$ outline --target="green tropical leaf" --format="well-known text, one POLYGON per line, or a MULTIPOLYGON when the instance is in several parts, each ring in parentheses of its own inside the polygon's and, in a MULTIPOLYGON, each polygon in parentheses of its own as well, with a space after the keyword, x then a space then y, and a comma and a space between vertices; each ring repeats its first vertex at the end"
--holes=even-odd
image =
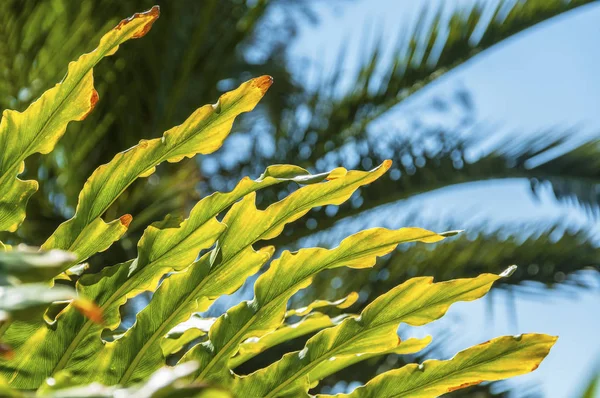
POLYGON ((8 383, 4 379, 0 377, 0 396, 8 398, 24 398, 25 396, 23 393, 8 386, 8 383))
POLYGON ((16 177, 24 169, 24 159, 35 153, 47 154, 52 151, 57 142, 63 135, 69 122, 86 119, 98 100, 98 95, 93 85, 93 67, 104 57, 114 54, 122 43, 128 40, 144 36, 158 17, 160 9, 156 6, 147 12, 137 14, 123 21, 103 37, 95 50, 80 57, 77 61, 70 63, 66 77, 54 87, 45 93, 22 113, 15 111, 5 110, 0 121, 0 146, 3 150, 0 159, 0 231, 14 231, 25 217, 25 207, 29 198, 38 188, 38 181, 23 181, 16 177))
MULTIPOLYGON (((263 211, 257 209, 255 205, 255 193, 251 192, 240 201, 234 204, 222 221, 228 227, 219 239, 217 248, 203 256, 187 270, 172 275, 163 282, 150 303, 138 316, 135 325, 116 341, 105 344, 101 352, 95 351, 96 359, 100 357, 106 366, 99 368, 96 361, 77 360, 77 370, 65 368, 80 377, 93 378, 102 382, 125 384, 145 378, 159 364, 164 363, 160 341, 172 328, 189 318, 192 313, 203 311, 219 296, 233 293, 271 257, 273 250, 270 246, 257 251, 252 248, 253 243, 274 238, 281 232, 286 224, 299 218, 313 207, 339 203, 349 198, 356 189, 377 179, 387 171, 390 163, 386 163, 369 172, 351 171, 336 169, 329 173, 326 182, 303 187, 263 211)), ((88 344, 86 350, 92 347, 88 344)))
MULTIPOLYGON (((411 279, 379 297, 363 310, 358 318, 348 318, 337 326, 323 330, 308 340, 302 351, 287 354, 280 360, 265 368, 242 378, 229 379, 229 383, 235 383, 234 391, 243 392, 249 396, 273 397, 278 396, 306 396, 310 386, 319 381, 312 372, 320 367, 335 367, 335 358, 359 354, 385 352, 398 346, 399 342, 396 332, 398 326, 401 322, 414 326, 421 326, 439 318, 445 314, 450 305, 458 301, 472 301, 486 294, 496 280, 513 272, 515 268, 510 268, 501 275, 485 274, 469 279, 459 279, 434 284, 431 278, 421 277, 411 279)), ((326 374, 327 370, 320 370, 318 374, 326 374)))
POLYGON ((65 265, 73 262, 76 257, 71 253, 60 250, 40 251, 34 248, 19 246, 16 250, 4 251, 0 251, 0 285, 40 282, 47 281, 61 271, 65 265))
POLYGON ((157 165, 163 162, 177 162, 186 157, 191 157, 197 154, 206 154, 216 151, 230 132, 234 120, 239 114, 252 110, 273 82, 267 75, 244 83, 235 90, 222 95, 216 104, 203 106, 194 112, 184 123, 169 130, 160 138, 149 140, 143 140, 136 146, 124 152, 118 153, 111 162, 98 168, 87 181, 79 197, 79 203, 74 216, 59 227, 42 247, 46 249, 59 248, 75 252, 78 257, 77 261, 82 261, 95 253, 105 250, 125 232, 131 220, 131 215, 125 215, 107 224, 100 217, 125 189, 139 177, 146 177, 153 173, 157 165))
POLYGON ((281 257, 273 262, 268 271, 259 277, 255 284, 255 300, 240 303, 218 319, 209 331, 209 341, 193 348, 182 360, 195 359, 201 363, 201 371, 196 377, 202 380, 226 380, 230 376, 227 371, 229 359, 236 353, 239 345, 248 338, 260 337, 277 328, 284 321, 287 302, 296 292, 309 285, 316 274, 324 269, 341 267, 364 268, 375 266, 376 258, 392 251, 401 243, 418 241, 425 242, 435 242, 443 239, 444 235, 417 228, 404 228, 397 230, 374 229, 361 232, 347 238, 335 249, 303 249, 296 253, 284 252, 281 257))
MULTIPOLYGON (((462 351, 448 361, 430 360, 419 365, 411 364, 399 369, 386 372, 376 377, 364 386, 358 388, 350 394, 338 394, 337 397, 383 398, 388 397, 424 398, 435 397, 487 381, 501 380, 530 372, 536 369, 549 352, 556 341, 557 337, 538 334, 523 334, 525 335, 500 337, 462 351)), ((328 395, 319 395, 320 398, 328 395)))
MULTIPOLYGON (((510 236, 511 229, 507 226, 487 232, 469 236, 462 234, 454 239, 444 241, 433 250, 418 246, 406 251, 396 251, 381 261, 377 272, 384 270, 389 273, 389 278, 367 286, 368 280, 374 276, 368 271, 361 271, 360 275, 349 277, 339 270, 315 277, 302 302, 293 302, 297 307, 316 297, 325 296, 329 297, 360 289, 372 299, 394 287, 395 281, 407 279, 415 275, 434 275, 443 280, 488 273, 500 272, 503 264, 519 264, 518 268, 510 278, 504 278, 495 283, 494 289, 501 289, 536 298, 552 287, 554 294, 569 293, 582 288, 593 288, 593 283, 584 283, 576 278, 567 277, 584 268, 600 270, 600 248, 592 240, 592 230, 573 231, 564 231, 562 226, 553 226, 540 231, 538 224, 532 223, 519 224, 519 231, 534 231, 529 236, 510 236), (330 278, 340 277, 344 281, 342 289, 331 288, 330 278), (534 281, 539 283, 523 283, 527 281, 534 281)), ((317 244, 328 246, 345 231, 336 232, 330 230, 325 239, 317 244)), ((484 221, 468 229, 472 231, 483 230, 488 223, 484 221)), ((419 224, 418 217, 409 222, 419 224)))
MULTIPOLYGON (((334 178, 345 172, 340 169, 317 175, 312 175, 302 168, 286 165, 270 166, 257 180, 243 179, 231 192, 214 194, 203 199, 191 210, 189 218, 175 228, 169 220, 147 228, 138 245, 138 257, 128 262, 105 268, 98 274, 85 275, 78 280, 77 289, 81 295, 93 299, 104 313, 104 326, 110 330, 116 329, 121 322, 119 307, 129 299, 144 291, 154 291, 163 276, 173 271, 180 271, 192 264, 201 250, 211 247, 224 229, 228 219, 222 224, 214 218, 242 197, 249 198, 254 191, 279 183, 292 182, 303 184, 314 184, 329 178, 334 178)), ((73 364, 88 364, 82 358, 94 358, 104 345, 101 338, 102 328, 83 317, 72 308, 68 307, 60 315, 60 321, 52 328, 37 324, 17 323, 8 328, 4 338, 17 351, 19 359, 14 361, 0 362, 0 371, 16 386, 23 388, 35 388, 47 377, 73 364), (35 370, 25 373, 18 370, 29 367, 33 362, 35 370)), ((374 178, 370 173, 348 172, 348 179, 354 179, 365 185, 374 178)), ((210 255, 206 255, 193 267, 201 275, 209 265, 210 255)), ((343 182, 329 181, 341 192, 348 192, 349 188, 344 186, 343 182)), ((269 251, 255 252, 254 261, 258 258, 261 265, 269 251)), ((297 204, 296 212, 307 212, 302 206, 309 202, 310 198, 297 204)), ((387 170, 384 166, 371 174, 378 176, 387 170)), ((251 240, 241 251, 253 251, 249 245, 255 241, 251 240)), ((280 211, 282 217, 291 217, 298 214, 287 215, 280 211)), ((246 276, 242 274, 236 279, 243 281, 246 276)), ((249 239, 259 239, 265 236, 254 236, 249 239)), ((238 224, 237 229, 245 228, 243 224, 238 224)), ((164 330, 166 334, 175 324, 164 330)), ((236 289, 235 285, 229 285, 229 289, 236 289)), ((285 223, 286 218, 277 221, 285 223)), ((182 288, 177 294, 184 293, 182 288)), ((330 191, 325 190, 324 197, 330 191)), ((205 280, 204 285, 208 284, 209 280, 205 280)))
POLYGON ((42 325, 44 311, 54 302, 70 302, 72 306, 84 315, 89 317, 91 322, 102 322, 101 310, 90 301, 78 295, 75 289, 69 286, 58 285, 51 288, 45 283, 37 283, 45 281, 66 263, 70 262, 74 258, 73 254, 59 250, 39 251, 33 248, 20 245, 13 250, 0 252, 0 323, 0 335, 4 333, 12 320, 31 321, 42 325))
POLYGON ((101 322, 101 316, 99 310, 90 302, 78 296, 74 288, 63 286, 56 286, 51 289, 45 284, 28 284, 20 286, 0 287, 0 321, 5 321, 9 318, 15 320, 32 320, 38 323, 42 323, 42 313, 51 303, 59 301, 72 301, 74 308, 79 308, 86 314, 90 315, 92 321, 101 322))
POLYGON ((399 355, 404 355, 413 354, 424 349, 430 344, 432 340, 431 335, 420 339, 416 338, 410 338, 399 342, 396 346, 384 351, 376 352, 371 352, 353 355, 347 355, 336 357, 328 362, 322 364, 310 372, 310 378, 313 382, 311 388, 315 386, 318 382, 326 377, 354 364, 367 360, 373 357, 392 354, 399 355))
MULTIPOLYGON (((34 153, 48 153, 56 146, 70 121, 84 119, 98 100, 91 70, 104 55, 113 55, 121 42, 144 35, 158 15, 158 8, 135 15, 102 37, 99 48, 70 65, 67 77, 23 113, 8 110, 0 123, 0 148, 9 148, 0 160, 0 231, 13 231, 24 218, 24 206, 37 187, 37 182, 23 180, 36 175, 45 180, 42 199, 37 195, 33 213, 55 226, 64 221, 42 247, 52 253, 15 253, 12 247, 0 244, 0 395, 144 397, 230 396, 226 391, 209 388, 202 382, 225 388, 242 397, 309 396, 309 391, 326 378, 366 360, 412 355, 428 346, 432 339, 398 338, 398 324, 421 326, 442 317, 453 303, 483 297, 497 280, 515 271, 433 283, 433 278, 391 279, 407 281, 389 290, 383 283, 378 287, 386 292, 372 301, 368 289, 343 284, 346 293, 360 291, 361 303, 371 301, 358 315, 344 314, 333 318, 314 310, 328 308, 337 313, 357 301, 357 293, 338 299, 338 293, 310 297, 308 289, 319 277, 343 267, 354 276, 373 266, 401 242, 438 242, 456 231, 439 234, 418 228, 364 230, 343 240, 335 249, 307 248, 293 253, 286 250, 271 262, 276 247, 264 245, 285 234, 288 243, 297 236, 292 225, 311 210, 329 213, 352 197, 352 210, 340 207, 338 216, 356 215, 364 199, 368 208, 398 199, 397 195, 415 193, 404 181, 379 180, 392 165, 391 159, 370 171, 347 171, 344 167, 314 176, 298 166, 279 165, 268 168, 257 180, 244 179, 230 193, 216 193, 199 201, 181 222, 196 187, 198 164, 187 160, 180 175, 171 175, 168 164, 146 183, 138 180, 154 173, 158 165, 215 152, 232 130, 236 116, 254 109, 272 83, 271 77, 262 76, 222 95, 216 104, 199 108, 184 123, 165 132, 160 139, 144 140, 111 159, 103 154, 86 159, 115 123, 118 106, 84 138, 61 144, 53 157, 33 157, 25 169, 25 159, 34 153), (217 318, 204 318, 202 313, 220 297, 233 293, 264 268, 264 272, 254 280, 254 299, 239 303, 217 318), (247 376, 270 353, 240 367, 263 351, 312 333, 302 350, 288 354, 247 376), (80 262, 108 248, 128 230, 132 218, 128 213, 141 214, 116 257, 112 251, 95 257, 90 266, 80 262), (108 162, 95 170, 83 186, 75 209, 74 192, 97 164, 108 162), (286 182, 304 185, 262 191, 258 204, 257 190, 286 182), (179 212, 151 225, 141 234, 143 226, 177 207, 179 212), (379 181, 373 194, 363 194, 361 187, 379 181), (306 301, 304 307, 289 305, 294 296, 306 301), (174 368, 161 368, 166 364, 184 363, 174 368), (295 324, 289 318, 306 315, 295 324), (54 288, 44 284, 54 277, 54 288)), ((271 112, 286 120, 275 121, 275 157, 297 152, 303 163, 320 169, 340 164, 347 144, 367 147, 358 151, 365 168, 392 155, 406 163, 406 150, 413 159, 416 153, 411 146, 398 150, 379 141, 380 154, 373 151, 366 132, 369 123, 441 75, 482 50, 539 21, 590 1, 498 1, 486 19, 483 5, 478 3, 451 13, 450 19, 440 11, 430 15, 426 13, 392 55, 391 69, 379 65, 383 53, 378 45, 348 93, 334 93, 339 75, 323 86, 332 91, 323 97, 321 90, 299 94, 299 101, 278 94, 276 109, 261 107, 259 118, 246 118, 237 128, 256 134, 263 126, 252 126, 271 112), (310 117, 298 124, 293 109, 310 117)), ((557 338, 545 335, 502 337, 460 353, 450 361, 428 361, 381 374, 370 381, 369 371, 359 377, 366 384, 348 395, 362 396, 436 396, 483 382, 534 371, 557 338)), ((231 69, 239 75, 226 82, 222 73, 229 73, 231 62, 221 64, 218 53, 240 53, 244 36, 253 32, 260 17, 266 15, 270 2, 239 6, 234 29, 225 29, 227 38, 210 44, 210 52, 202 53, 204 71, 218 70, 219 81, 234 88, 241 77, 258 69, 246 64, 231 69)), ((185 108, 177 109, 185 85, 197 86, 191 79, 204 34, 212 31, 202 23, 190 40, 195 43, 183 58, 180 78, 164 82, 165 74, 153 64, 151 73, 160 73, 160 90, 168 101, 151 118, 149 129, 138 129, 154 137, 174 120, 184 120, 185 108)), ((475 177, 489 177, 489 170, 480 171, 482 163, 496 165, 517 158, 517 172, 531 176, 526 162, 556 147, 560 139, 510 153, 494 153, 485 162, 467 166, 456 147, 442 149, 441 160, 460 161, 475 177)), ((17 234, 3 234, 11 244, 20 240, 42 242, 50 233, 48 227, 31 234, 40 221, 26 225, 17 234)), ((50 24, 67 2, 52 0, 52 8, 36 8, 35 19, 50 24)), ((588 184, 553 183, 567 197, 595 193, 588 184)), ((201 10, 206 21, 219 15, 220 2, 210 1, 189 10, 201 10)), ((254 156, 261 141, 247 149, 253 172, 262 168, 261 160, 272 155, 254 156)), ((12 25, 12 15, 19 6, 0 6, 9 15, 0 18, 12 25)), ((420 244, 403 259, 419 264, 420 244)), ((125 91, 148 92, 154 87, 123 85, 125 91)), ((595 169, 585 160, 582 174, 595 179, 595 169)), ((589 158, 598 150, 590 145, 576 153, 589 158)), ((186 30, 167 28, 168 37, 185 35, 186 30)), ((29 84, 20 80, 7 85, 26 89, 29 84)), ((15 109, 24 109, 29 98, 16 101, 15 109)), ((173 6, 180 18, 187 11, 185 6, 173 6)), ((461 175, 433 182, 463 181, 461 175)), ((127 119, 146 105, 132 106, 127 119)), ((565 163, 548 161, 546 171, 565 163)), ((435 189, 438 185, 414 184, 420 189, 435 189)), ((33 63, 48 64, 48 57, 35 58, 33 63)), ((405 166, 406 175, 423 162, 405 166)), ((210 186, 214 179, 209 174, 201 185, 210 186)), ((228 171, 220 180, 229 190, 228 171)), ((132 133, 127 147, 140 139, 132 133)), ((10 77, 16 69, 0 67, 10 77)), ((25 36, 26 41, 38 40, 40 35, 25 36)), ((4 40, 0 40, 0 53, 5 54, 4 40)), ((17 47, 9 36, 9 51, 17 47)), ((96 36, 98 23, 89 23, 96 36)), ((184 26, 193 16, 177 22, 184 26)), ((8 86, 0 80, 0 92, 8 86)))

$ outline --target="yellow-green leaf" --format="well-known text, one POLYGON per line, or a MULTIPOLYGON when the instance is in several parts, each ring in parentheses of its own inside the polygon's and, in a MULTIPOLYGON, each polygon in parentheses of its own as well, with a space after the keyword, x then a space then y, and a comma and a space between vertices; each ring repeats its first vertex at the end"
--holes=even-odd
MULTIPOLYGON (((453 358, 445 361, 435 360, 429 360, 419 365, 415 364, 410 364, 398 369, 386 372, 376 377, 363 386, 358 388, 349 394, 339 394, 335 397, 362 398, 390 398, 394 397, 413 398, 434 398, 444 394, 488 381, 500 380, 528 373, 535 370, 547 355, 556 341, 557 337, 540 334, 523 334, 525 335, 500 337, 462 351, 453 358)), ((320 398, 328 395, 319 395, 320 398)))
POLYGON ((374 353, 364 353, 352 355, 343 355, 332 358, 328 361, 323 363, 312 370, 309 374, 310 387, 313 388, 317 385, 319 381, 339 371, 352 365, 369 359, 373 357, 392 354, 401 355, 413 354, 422 350, 428 346, 432 340, 431 336, 419 339, 417 338, 410 338, 406 340, 398 340, 397 345, 387 350, 374 353))
POLYGON ((391 252, 400 243, 419 241, 424 242, 434 242, 442 240, 445 236, 419 228, 402 228, 398 230, 390 230, 382 228, 376 228, 360 232, 343 240, 337 248, 330 250, 317 248, 313 249, 302 249, 296 253, 284 252, 254 284, 255 300, 243 302, 227 311, 223 316, 219 317, 209 332, 209 341, 193 348, 182 360, 194 359, 200 362, 200 372, 197 379, 225 381, 231 376, 227 370, 229 360, 237 351, 238 346, 246 339, 260 337, 278 328, 285 319, 285 310, 288 300, 299 290, 309 285, 316 274, 326 269, 342 267, 363 268, 374 266, 377 258, 391 252))
POLYGON ((25 159, 35 153, 47 154, 52 151, 57 142, 63 135, 69 122, 86 119, 98 100, 98 95, 93 86, 93 67, 104 57, 114 54, 123 42, 144 36, 149 30, 159 14, 159 9, 156 5, 149 11, 136 14, 130 18, 122 21, 113 29, 102 37, 98 46, 94 51, 83 55, 77 60, 69 64, 67 74, 63 80, 45 93, 22 113, 12 110, 5 110, 0 121, 0 202, 0 231, 14 231, 25 217, 25 207, 29 198, 38 188, 37 181, 22 181, 17 176, 23 169, 25 159))
MULTIPOLYGON (((114 330, 121 322, 119 308, 128 299, 145 290, 154 290, 163 276, 171 271, 183 269, 193 263, 199 251, 211 246, 223 230, 223 225, 217 222, 215 217, 248 193, 282 182, 296 182, 302 184, 313 184, 326 179, 330 173, 312 175, 300 167, 288 165, 270 166, 256 181, 245 177, 231 192, 214 194, 202 199, 192 210, 189 218, 176 227, 159 223, 147 228, 138 245, 138 256, 135 260, 105 268, 99 274, 85 275, 78 280, 77 287, 80 294, 93 299, 100 307, 104 314, 105 326, 114 330)), ((60 321, 52 328, 40 324, 15 323, 7 330, 5 338, 15 349, 18 354, 14 360, 0 362, 0 371, 15 386, 29 389, 38 387, 44 379, 78 362, 79 358, 92 358, 104 346, 100 336, 102 331, 101 327, 84 318, 70 306, 60 314, 60 321)))
POLYGON ((173 327, 189 318, 193 312, 202 311, 219 296, 232 293, 242 285, 247 277, 257 272, 274 251, 269 247, 256 251, 251 246, 255 242, 276 237, 283 229, 285 225, 297 219, 314 207, 330 204, 339 204, 348 199, 356 189, 373 181, 385 173, 389 167, 389 161, 370 172, 336 170, 335 179, 329 174, 326 182, 305 186, 297 190, 282 200, 273 204, 263 211, 256 209, 254 192, 247 195, 240 201, 234 204, 223 219, 227 228, 219 239, 218 248, 204 256, 187 270, 172 275, 163 282, 148 306, 141 311, 134 326, 116 341, 105 344, 102 352, 97 353, 94 361, 81 361, 76 364, 78 374, 85 378, 94 378, 100 382, 125 384, 143 379, 165 360, 159 342, 173 327), (96 361, 98 357, 106 366, 99 368, 96 361))
POLYGON ((143 140, 136 146, 118 154, 108 163, 97 168, 85 184, 79 196, 79 202, 74 216, 62 224, 44 244, 42 248, 61 248, 75 253, 79 262, 97 252, 105 250, 125 232, 132 216, 127 215, 106 224, 100 217, 125 189, 138 178, 150 175, 158 164, 166 161, 176 162, 186 157, 213 152, 219 148, 229 133, 236 117, 240 114, 252 110, 273 82, 270 76, 263 76, 244 83, 235 90, 222 95, 215 105, 206 105, 196 110, 184 123, 169 130, 160 138, 149 140, 143 140))
POLYGON ((348 318, 337 326, 323 330, 308 340, 303 350, 287 354, 280 360, 265 368, 245 377, 230 379, 235 385, 235 391, 254 397, 306 396, 311 384, 320 381, 311 377, 311 373, 320 368, 325 367, 320 373, 325 373, 328 366, 336 367, 334 358, 345 356, 383 353, 398 346, 396 330, 401 322, 416 326, 424 325, 443 316, 451 305, 458 301, 470 301, 481 297, 488 292, 494 281, 513 272, 511 268, 501 275, 485 274, 469 279, 458 279, 434 284, 432 278, 425 277, 413 278, 380 296, 364 309, 358 318, 348 318))

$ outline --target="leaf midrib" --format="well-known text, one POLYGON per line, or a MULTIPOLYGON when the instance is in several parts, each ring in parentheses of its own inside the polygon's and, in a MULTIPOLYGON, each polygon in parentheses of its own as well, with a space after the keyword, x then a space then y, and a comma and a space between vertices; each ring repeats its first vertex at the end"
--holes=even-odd
MULTIPOLYGON (((253 243, 260 240, 264 236, 279 225, 281 221, 280 222, 274 223, 267 229, 256 239, 252 242, 238 250, 234 255, 230 256, 227 262, 236 257, 244 249, 253 243)), ((321 200, 323 195, 321 195, 316 198, 306 203, 297 210, 295 211, 289 211, 284 214, 284 217, 280 217, 280 220, 284 220, 288 219, 289 215, 296 212, 301 212, 305 210, 307 206, 311 208, 313 203, 319 200, 321 200)), ((79 333, 73 341, 66 352, 70 356, 76 348, 73 343, 77 342, 77 345, 83 337, 82 333, 79 333)), ((194 290, 191 294, 187 296, 188 298, 193 294, 197 293, 201 287, 205 286, 208 276, 212 275, 212 271, 194 290)), ((109 301, 112 300, 116 293, 120 293, 125 285, 133 279, 128 279, 117 291, 115 294, 111 295, 109 301)), ((137 358, 139 354, 146 351, 149 341, 147 341, 136 357, 137 358)), ((64 355, 59 364, 63 366, 69 358, 65 359, 64 355)), ((91 321, 87 320, 85 327, 86 332, 91 325, 91 321)), ((364 177, 360 178, 357 182, 369 177, 372 173, 367 173, 364 177)), ((352 183, 347 184, 343 184, 339 189, 345 188, 352 183)), ((164 329, 166 321, 161 324, 160 329, 164 329)), ((60 369, 57 364, 53 373, 60 369)), ((180 306, 175 312, 181 311, 182 306, 180 306)), ((102 305, 101 309, 107 308, 102 305)))
MULTIPOLYGON (((54 368, 50 375, 52 375, 64 368, 70 358, 72 354, 79 345, 80 341, 85 337, 85 334, 93 324, 92 320, 86 319, 85 323, 71 342, 69 346, 62 356, 60 360, 54 368)), ((100 310, 104 311, 111 303, 112 305, 122 292, 123 290, 128 288, 131 281, 136 280, 133 278, 128 279, 112 294, 104 305, 100 306, 100 310)))

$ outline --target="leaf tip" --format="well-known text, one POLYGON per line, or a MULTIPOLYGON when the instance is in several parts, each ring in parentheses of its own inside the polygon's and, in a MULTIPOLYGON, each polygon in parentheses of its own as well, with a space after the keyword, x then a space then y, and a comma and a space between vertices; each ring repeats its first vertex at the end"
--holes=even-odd
POLYGON ((146 11, 146 13, 156 19, 160 16, 160 6, 158 5, 154 5, 150 10, 146 11))
POLYGON ((141 13, 136 13, 132 16, 119 22, 119 23, 115 28, 115 30, 120 30, 121 28, 137 18, 149 18, 148 22, 147 22, 137 31, 131 36, 134 39, 140 38, 146 35, 151 28, 153 24, 160 15, 160 8, 157 4, 149 10, 141 13))
POLYGON ((344 309, 349 307, 355 303, 359 298, 360 297, 358 292, 357 292, 354 291, 349 294, 344 302, 340 307, 340 308, 344 309))
POLYGON ((511 265, 504 271, 500 274, 500 277, 504 278, 506 277, 510 277, 516 270, 518 268, 517 265, 511 265))
POLYGON ((464 230, 451 230, 453 231, 448 231, 440 233, 441 236, 446 237, 450 237, 455 236, 464 232, 464 230))
POLYGON ((393 163, 391 159, 386 159, 382 164, 382 166, 385 170, 386 172, 391 167, 393 163))
POLYGON ((264 96, 265 92, 269 89, 273 82, 273 78, 272 77, 268 75, 264 75, 264 76, 259 77, 254 80, 253 85, 259 89, 264 96))
POLYGON ((259 251, 262 253, 266 254, 268 257, 269 259, 275 252, 275 246, 269 245, 271 246, 266 246, 260 249, 259 251))
POLYGON ((122 225, 127 228, 130 224, 132 220, 132 216, 130 214, 126 214, 122 216, 119 219, 122 225))

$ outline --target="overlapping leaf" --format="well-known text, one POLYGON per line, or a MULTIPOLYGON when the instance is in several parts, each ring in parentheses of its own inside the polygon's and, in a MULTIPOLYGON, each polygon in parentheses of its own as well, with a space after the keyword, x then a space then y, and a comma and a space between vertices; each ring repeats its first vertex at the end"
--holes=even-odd
POLYGON ((144 36, 158 17, 160 10, 156 6, 147 12, 136 14, 130 18, 122 21, 102 38, 97 48, 90 53, 82 55, 77 61, 70 63, 66 77, 54 87, 46 92, 23 112, 4 110, 0 124, 0 218, 0 231, 14 231, 25 217, 25 207, 29 198, 38 188, 37 181, 23 181, 16 177, 24 168, 24 159, 35 153, 47 154, 52 151, 56 143, 63 135, 69 122, 85 119, 98 100, 98 95, 93 86, 93 67, 104 57, 114 54, 120 45, 127 40, 144 36))
POLYGON ((46 284, 40 282, 45 281, 66 263, 72 261, 74 254, 58 250, 54 250, 47 252, 20 245, 13 250, 0 252, 0 323, 0 335, 6 330, 11 320, 28 320, 42 325, 43 319, 43 311, 52 303, 58 301, 70 301, 74 307, 95 322, 101 322, 101 314, 99 309, 91 302, 83 297, 78 296, 75 290, 69 286, 55 286, 51 288, 46 284))
POLYGON ((20 245, 14 250, 0 251, 0 285, 16 284, 42 282, 47 280, 57 274, 65 265, 73 262, 75 258, 74 254, 60 250, 40 251, 36 248, 20 245))
MULTIPOLYGON (((500 337, 462 351, 453 358, 445 361, 429 360, 420 365, 414 364, 407 365, 399 369, 386 372, 369 381, 366 385, 355 390, 349 394, 339 394, 335 397, 362 398, 385 398, 389 397, 418 398, 433 398, 454 391, 488 381, 500 380, 528 373, 536 369, 549 352, 556 341, 557 337, 538 334, 523 334, 525 335, 500 337)), ((319 395, 319 397, 328 397, 328 395, 319 395)))
MULTIPOLYGON (((184 366, 151 377, 151 373, 165 363, 165 357, 201 335, 196 331, 167 342, 166 334, 193 313, 207 308, 217 297, 234 291, 271 258, 273 247, 254 251, 253 243, 278 237, 286 224, 298 219, 312 208, 344 202, 359 187, 377 179, 391 166, 388 160, 379 168, 366 173, 337 170, 317 177, 292 166, 275 166, 257 181, 243 180, 230 194, 213 194, 199 203, 181 225, 169 219, 148 228, 139 243, 137 259, 105 269, 97 275, 84 275, 77 283, 78 291, 94 298, 107 314, 106 328, 113 332, 121 321, 118 308, 130 298, 145 290, 154 291, 162 278, 167 277, 148 306, 138 315, 136 324, 115 341, 103 342, 100 328, 73 310, 83 306, 77 299, 60 312, 51 326, 23 320, 0 329, 17 349, 18 359, 0 362, 2 374, 15 388, 36 389, 46 376, 54 376, 53 385, 98 380, 110 384, 130 384, 150 377, 149 383, 139 388, 99 387, 52 393, 49 383, 39 392, 59 396, 174 396, 198 393, 196 384, 181 389, 178 380, 183 377, 213 381, 233 388, 241 396, 307 396, 307 391, 325 377, 355 363, 378 355, 412 353, 428 345, 430 338, 399 341, 395 330, 400 322, 419 326, 441 317, 453 302, 480 298, 500 276, 487 274, 474 278, 433 284, 429 278, 414 278, 375 300, 358 316, 327 317, 310 311, 325 306, 346 306, 356 300, 356 294, 334 302, 318 300, 303 308, 286 312, 286 305, 292 294, 309 285, 318 271, 342 266, 360 268, 373 266, 376 257, 391 252, 400 241, 437 241, 444 237, 418 228, 364 231, 347 239, 337 249, 306 249, 293 254, 286 252, 256 282, 254 300, 241 303, 213 322, 206 342, 196 346, 183 358, 184 366), (284 356, 280 361, 243 378, 229 371, 270 346, 319 330, 302 351, 284 356), (255 190, 283 181, 310 182, 331 181, 303 188, 263 211, 255 209, 255 190), (284 325, 287 316, 310 314, 296 325, 284 325), (194 262, 199 252, 217 242, 217 247, 194 262), (233 206, 221 223, 215 216, 233 206), (199 359, 200 368, 189 364, 188 359, 199 359)), ((253 109, 271 83, 269 76, 252 80, 220 98, 216 105, 199 108, 185 123, 166 132, 161 139, 143 141, 95 171, 82 190, 74 217, 60 226, 43 247, 73 250, 77 256, 58 267, 45 269, 49 274, 61 271, 112 245, 126 230, 132 217, 128 215, 107 223, 101 218, 112 203, 135 179, 152 174, 158 164, 215 151, 222 144, 238 114, 253 109)), ((23 219, 25 203, 38 186, 34 181, 21 181, 17 177, 27 155, 50 152, 70 121, 84 118, 98 99, 93 86, 92 68, 103 56, 112 54, 123 40, 144 36, 159 13, 157 7, 122 22, 101 40, 99 48, 70 65, 66 79, 23 113, 7 112, 0 123, 0 147, 6 151, 0 161, 0 230, 14 230, 23 219), (24 141, 13 144, 8 138, 8 131, 23 131, 24 141)), ((518 338, 504 337, 465 351, 449 361, 430 361, 420 366, 410 366, 383 374, 349 395, 433 397, 486 380, 496 380, 533 370, 546 355, 556 338, 540 335, 524 335, 518 338)), ((17 314, 27 301, 20 297, 0 300, 0 306, 17 314)), ((479 23, 480 7, 466 17, 467 36, 471 36, 479 23)), ((435 39, 426 43, 421 60, 429 59, 435 39)), ((51 275, 39 274, 34 281, 50 279, 51 275)), ((29 275, 9 265, 7 271, 29 275)), ((43 306, 55 299, 41 296, 43 306)), ((13 284, 12 275, 1 283, 13 284)), ((492 19, 501 14, 499 5, 492 19)))
POLYGON ((196 377, 205 380, 225 380, 229 378, 228 365, 229 360, 236 352, 239 345, 245 340, 252 337, 260 337, 278 328, 284 320, 288 300, 299 290, 309 285, 313 277, 322 270, 341 267, 364 268, 374 266, 377 257, 391 252, 399 243, 416 241, 431 242, 442 240, 444 236, 418 228, 403 228, 396 231, 379 228, 360 232, 345 239, 337 248, 330 250, 317 248, 300 250, 296 253, 284 252, 280 258, 274 261, 268 271, 259 277, 255 284, 255 298, 251 301, 243 302, 228 311, 216 321, 209 331, 209 341, 193 348, 182 360, 193 359, 200 361, 201 372, 196 377))
POLYGON ((139 314, 135 325, 116 341, 105 345, 101 353, 96 353, 105 366, 99 369, 96 361, 86 361, 83 356, 72 363, 76 370, 67 366, 67 370, 87 378, 91 377, 103 382, 124 384, 143 379, 164 361, 160 341, 173 327, 189 318, 192 313, 206 309, 210 303, 220 296, 234 292, 269 259, 274 251, 269 247, 256 251, 251 247, 254 242, 274 238, 283 230, 284 226, 305 214, 313 207, 341 203, 349 198, 356 189, 375 180, 385 173, 391 164, 387 162, 370 172, 350 171, 338 168, 327 175, 328 182, 303 187, 263 211, 257 209, 255 205, 255 193, 250 193, 232 207, 223 220, 227 228, 219 240, 219 246, 211 253, 206 254, 186 271, 172 275, 164 281, 148 306, 139 314))
MULTIPOLYGON (((99 274, 82 276, 76 287, 80 293, 95 300, 104 313, 106 327, 114 330, 120 323, 119 307, 129 298, 145 290, 154 290, 160 279, 169 272, 183 269, 192 263, 200 250, 211 247, 225 226, 214 219, 217 215, 248 193, 282 182, 296 182, 302 184, 316 183, 329 177, 329 173, 312 175, 302 168, 288 165, 270 166, 256 181, 245 177, 230 193, 216 193, 201 200, 192 210, 189 218, 175 228, 167 222, 148 227, 138 245, 138 259, 103 269, 99 274)), ((60 321, 52 328, 37 324, 15 323, 8 329, 5 338, 20 353, 14 361, 0 362, 0 369, 13 385, 23 388, 35 388, 47 377, 81 358, 89 358, 95 350, 101 349, 103 344, 100 338, 101 328, 82 317, 72 308, 68 307, 60 316, 60 321), (22 373, 21 368, 30 370, 22 373)))

